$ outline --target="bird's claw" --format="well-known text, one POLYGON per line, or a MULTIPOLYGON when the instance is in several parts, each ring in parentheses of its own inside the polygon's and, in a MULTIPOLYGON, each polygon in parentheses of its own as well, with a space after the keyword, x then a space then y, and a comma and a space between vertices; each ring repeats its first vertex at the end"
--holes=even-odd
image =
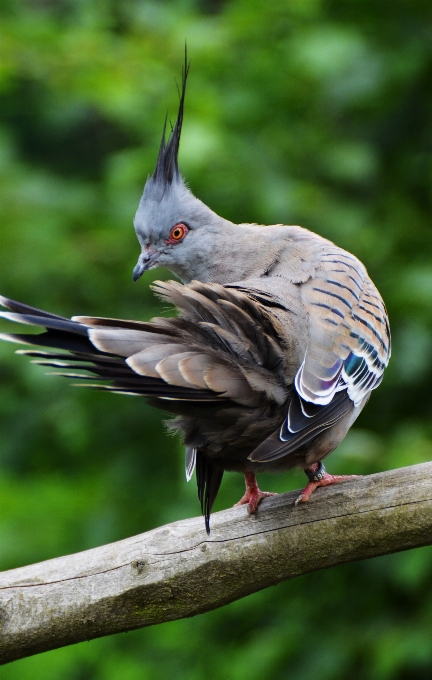
POLYGON ((251 491, 247 490, 242 498, 238 502, 234 504, 234 507, 243 505, 248 504, 248 513, 253 514, 257 509, 259 504, 263 498, 278 495, 274 492, 264 492, 259 489, 255 491, 251 491))
POLYGON ((242 498, 234 506, 234 507, 248 504, 248 513, 251 514, 255 513, 261 500, 266 497, 277 495, 276 493, 270 492, 264 492, 259 489, 255 475, 251 470, 244 473, 246 487, 246 491, 242 498))
POLYGON ((318 481, 311 481, 309 482, 295 501, 295 506, 307 502, 312 494, 317 488, 322 487, 328 486, 345 481, 353 480, 361 477, 361 475, 331 475, 325 472, 322 478, 318 481))

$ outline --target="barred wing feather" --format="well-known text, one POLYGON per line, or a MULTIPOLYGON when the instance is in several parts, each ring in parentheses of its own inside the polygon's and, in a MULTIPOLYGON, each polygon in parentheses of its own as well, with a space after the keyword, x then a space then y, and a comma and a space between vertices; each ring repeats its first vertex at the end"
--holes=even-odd
POLYGON ((378 386, 381 381, 383 372, 389 361, 391 349, 389 323, 384 303, 362 264, 353 256, 334 246, 319 254, 320 266, 316 271, 315 277, 302 286, 302 295, 310 320, 310 338, 304 360, 295 378, 295 387, 300 396, 306 401, 322 405, 329 404, 337 391, 345 389, 355 406, 359 405, 370 391, 378 386))

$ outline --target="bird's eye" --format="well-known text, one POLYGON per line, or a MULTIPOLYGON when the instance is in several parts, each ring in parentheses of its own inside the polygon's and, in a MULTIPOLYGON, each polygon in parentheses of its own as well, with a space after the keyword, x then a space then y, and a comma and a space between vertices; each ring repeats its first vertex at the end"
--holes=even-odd
POLYGON ((166 242, 169 244, 173 244, 178 243, 183 240, 188 232, 188 227, 183 223, 178 223, 171 228, 170 235, 166 242))

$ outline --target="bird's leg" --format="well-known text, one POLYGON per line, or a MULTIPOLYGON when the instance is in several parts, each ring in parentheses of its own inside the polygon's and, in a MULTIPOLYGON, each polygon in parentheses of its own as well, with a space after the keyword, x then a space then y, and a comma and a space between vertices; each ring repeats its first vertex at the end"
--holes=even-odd
POLYGON ((352 480, 361 476, 357 475, 332 475, 328 474, 324 466, 321 462, 316 462, 304 469, 307 476, 310 480, 302 492, 295 501, 295 505, 307 502, 316 488, 323 487, 338 483, 343 481, 352 480))
POLYGON ((244 473, 246 488, 245 493, 238 503, 233 507, 248 504, 248 511, 250 515, 255 512, 261 500, 266 497, 277 495, 276 493, 268 492, 264 492, 259 489, 256 478, 255 473, 249 471, 244 473))

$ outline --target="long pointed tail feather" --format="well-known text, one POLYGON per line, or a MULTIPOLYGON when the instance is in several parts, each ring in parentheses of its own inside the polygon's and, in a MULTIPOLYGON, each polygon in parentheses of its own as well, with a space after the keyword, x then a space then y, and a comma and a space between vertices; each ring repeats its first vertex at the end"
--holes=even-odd
POLYGON ((223 475, 223 471, 214 467, 209 459, 202 455, 199 450, 196 453, 196 472, 198 492, 198 496, 205 521, 206 532, 210 536, 210 517, 211 511, 222 481, 223 475))

